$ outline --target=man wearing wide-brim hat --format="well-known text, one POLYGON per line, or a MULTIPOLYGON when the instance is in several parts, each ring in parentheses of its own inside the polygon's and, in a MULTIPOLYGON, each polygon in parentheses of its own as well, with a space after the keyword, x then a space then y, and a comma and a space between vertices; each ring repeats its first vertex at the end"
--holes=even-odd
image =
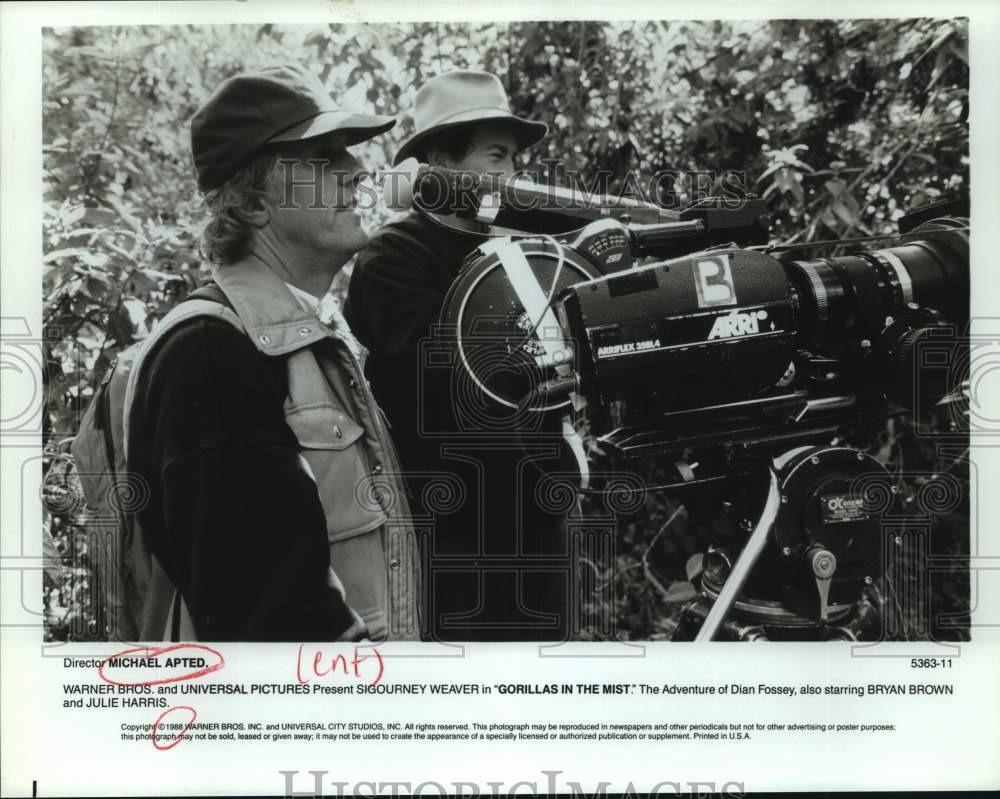
MULTIPOLYGON (((538 568, 540 557, 551 563, 566 555, 565 518, 539 508, 536 489, 543 473, 564 468, 559 449, 547 440, 538 452, 526 453, 524 439, 538 441, 537 430, 527 437, 516 431, 472 430, 456 417, 456 373, 442 366, 441 353, 433 354, 432 333, 445 297, 466 256, 487 240, 485 227, 452 216, 424 215, 415 211, 385 226, 356 258, 345 311, 354 332, 371 352, 366 369, 373 391, 388 415, 419 514, 427 521, 424 581, 430 637, 441 640, 561 640, 567 631, 568 580, 559 569, 538 568), (444 504, 433 499, 434 482, 451 485, 452 497, 444 504)), ((435 166, 511 176, 515 154, 545 137, 547 125, 515 115, 501 81, 491 73, 453 70, 430 80, 417 91, 413 113, 415 130, 395 155, 394 164, 412 157, 435 166)), ((561 440, 561 427, 543 432, 561 440)))
POLYGON ((393 160, 394 166, 411 156, 429 164, 428 153, 441 153, 441 145, 456 147, 451 153, 454 160, 460 160, 465 155, 458 146, 458 142, 464 141, 471 147, 475 134, 484 131, 506 131, 511 134, 517 151, 522 150, 541 140, 547 133, 546 123, 528 120, 513 114, 505 91, 498 77, 490 73, 470 71, 452 71, 430 80, 417 92, 414 113, 415 132, 399 149, 393 160))

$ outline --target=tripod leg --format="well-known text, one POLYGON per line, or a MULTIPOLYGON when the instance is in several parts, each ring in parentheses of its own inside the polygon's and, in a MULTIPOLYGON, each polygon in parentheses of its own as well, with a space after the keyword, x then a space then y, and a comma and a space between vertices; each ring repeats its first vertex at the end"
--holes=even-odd
POLYGON ((766 545, 771 529, 776 519, 780 505, 780 494, 777 474, 771 467, 768 495, 762 512, 756 526, 734 565, 730 574, 695 638, 696 642, 712 640, 736 599, 742 587, 766 545))

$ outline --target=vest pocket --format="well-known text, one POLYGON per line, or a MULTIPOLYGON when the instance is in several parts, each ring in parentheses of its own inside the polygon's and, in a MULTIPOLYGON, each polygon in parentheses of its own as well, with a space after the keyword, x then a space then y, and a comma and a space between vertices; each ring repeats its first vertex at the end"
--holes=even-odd
POLYGON ((333 404, 316 404, 307 406, 297 406, 286 411, 286 421, 298 440, 302 454, 309 466, 317 485, 326 517, 329 538, 332 542, 374 530, 386 521, 386 516, 381 507, 371 498, 371 480, 363 443, 363 428, 333 404))
POLYGON ((386 558, 381 531, 388 517, 373 496, 373 482, 365 451, 363 428, 332 403, 322 403, 286 409, 286 420, 298 440, 302 454, 316 482, 326 519, 332 568, 344 587, 346 601, 367 623, 370 636, 384 635, 388 588, 386 558))
POLYGON ((343 450, 355 443, 363 434, 363 428, 340 409, 329 403, 296 406, 286 410, 286 420, 303 448, 326 450, 343 450))

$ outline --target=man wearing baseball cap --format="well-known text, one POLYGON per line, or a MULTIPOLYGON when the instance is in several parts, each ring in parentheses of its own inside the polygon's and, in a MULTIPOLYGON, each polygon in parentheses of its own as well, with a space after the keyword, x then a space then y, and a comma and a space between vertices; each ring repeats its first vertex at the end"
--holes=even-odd
MULTIPOLYGON (((375 393, 389 417, 403 466, 410 476, 417 509, 431 528, 425 556, 424 583, 428 590, 426 623, 432 637, 442 640, 560 640, 567 634, 568 586, 566 571, 544 567, 567 557, 564 517, 539 507, 539 482, 544 473, 568 468, 554 442, 561 443, 562 430, 509 431, 509 438, 498 440, 495 430, 474 430, 458 419, 455 373, 429 362, 428 347, 444 299, 466 256, 486 241, 484 227, 452 217, 413 213, 384 227, 358 256, 351 278, 345 312, 355 333, 371 352, 366 369, 375 393), (419 501, 433 493, 420 487, 437 475, 462 487, 454 506, 443 510, 419 501), (522 443, 527 439, 540 446, 526 452, 522 443)), ((415 131, 398 150, 393 163, 410 158, 449 169, 513 175, 515 154, 543 139, 548 126, 514 114, 500 79, 491 73, 462 70, 444 73, 426 82, 416 94, 414 112, 415 131)))
POLYGON ((170 329, 142 352, 129 418, 126 448, 129 469, 149 484, 149 501, 136 517, 153 562, 147 612, 182 639, 298 641, 417 638, 418 564, 409 512, 392 446, 362 372, 363 352, 328 293, 333 277, 367 240, 355 212, 358 184, 365 171, 346 148, 390 129, 394 119, 339 110, 316 77, 297 67, 279 67, 235 75, 222 83, 191 120, 191 145, 197 181, 209 211, 202 247, 212 264, 214 285, 199 302, 184 302, 159 324, 170 329))

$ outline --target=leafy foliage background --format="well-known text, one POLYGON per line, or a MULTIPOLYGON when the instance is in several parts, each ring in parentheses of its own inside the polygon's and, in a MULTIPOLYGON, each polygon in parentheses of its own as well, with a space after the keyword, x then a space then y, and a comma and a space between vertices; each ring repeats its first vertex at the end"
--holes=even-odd
MULTIPOLYGON (((888 232, 905 209, 968 185, 968 58, 965 20, 894 19, 853 21, 791 20, 740 22, 622 22, 286 26, 201 26, 49 29, 43 38, 44 232, 43 278, 47 390, 44 424, 46 440, 57 442, 74 433, 85 406, 116 353, 143 337, 154 323, 205 278, 196 240, 202 213, 189 157, 188 120, 220 81, 240 70, 293 61, 312 67, 342 106, 401 116, 403 122, 387 135, 355 148, 372 170, 388 165, 399 143, 413 130, 409 112, 418 85, 451 68, 484 68, 502 76, 516 112, 549 123, 550 136, 522 160, 544 173, 546 159, 557 159, 588 177, 603 169, 612 173, 611 191, 621 189, 628 169, 650 176, 658 170, 743 170, 749 188, 767 198, 777 240, 804 241, 888 232)), ((619 638, 653 638, 670 635, 678 601, 686 598, 684 565, 704 538, 680 516, 663 525, 677 509, 665 498, 651 494, 645 508, 624 528, 617 554, 604 563, 588 563, 598 586, 612 585, 611 599, 588 599, 594 616, 610 620, 619 638)), ((97 637, 87 543, 72 515, 51 507, 46 514, 46 542, 63 566, 47 570, 45 603, 48 635, 57 639, 97 637)), ((884 430, 874 448, 892 466, 906 445, 906 431, 884 430)), ((941 543, 948 550, 967 546, 967 521, 941 543)), ((964 588, 947 583, 941 590, 960 607, 964 588)), ((675 186, 682 202, 690 185, 682 173, 675 186)), ((368 213, 372 228, 388 215, 378 207, 368 213)), ((55 444, 46 450, 50 465, 60 463, 55 444)), ((908 463, 932 457, 916 451, 908 463)), ((596 625, 583 635, 601 637, 596 625)))

